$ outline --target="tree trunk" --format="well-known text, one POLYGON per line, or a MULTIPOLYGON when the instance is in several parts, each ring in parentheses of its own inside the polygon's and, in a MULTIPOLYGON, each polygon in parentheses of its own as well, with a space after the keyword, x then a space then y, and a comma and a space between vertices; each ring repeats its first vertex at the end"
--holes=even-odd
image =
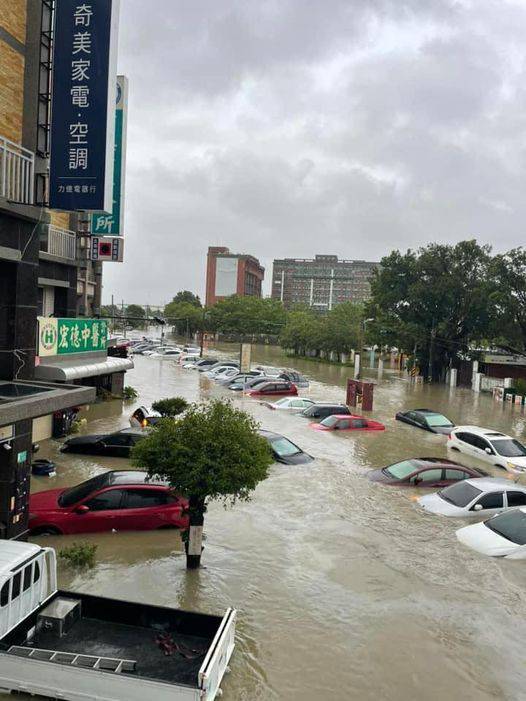
POLYGON ((205 500, 195 496, 190 496, 189 503, 189 523, 188 536, 185 541, 185 547, 187 562, 187 569, 196 569, 200 567, 202 548, 202 536, 204 520, 204 514, 206 510, 205 500))

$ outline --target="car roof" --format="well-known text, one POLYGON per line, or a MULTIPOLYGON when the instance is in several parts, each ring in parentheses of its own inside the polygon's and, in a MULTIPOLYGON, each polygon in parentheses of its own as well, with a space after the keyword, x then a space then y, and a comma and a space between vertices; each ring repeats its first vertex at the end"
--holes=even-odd
POLYGON ((408 460, 413 462, 417 462, 423 464, 431 464, 450 465, 455 467, 472 471, 474 470, 478 470, 478 468, 467 467, 455 461, 446 458, 432 457, 417 457, 415 458, 409 458, 408 460))
POLYGON ((116 485, 135 484, 143 484, 155 486, 167 486, 166 482, 160 479, 150 478, 146 471, 136 470, 123 470, 119 471, 110 471, 106 473, 107 479, 107 484, 112 486, 116 485))
POLYGON ((43 551, 43 548, 39 545, 17 541, 3 540, 0 549, 0 576, 4 577, 10 575, 12 571, 31 558, 43 551))
POLYGON ((493 491, 496 489, 512 490, 526 492, 526 486, 515 483, 508 479, 502 478, 481 477, 477 478, 470 478, 466 480, 462 480, 461 483, 468 483, 475 487, 484 491, 493 491))
POLYGON ((342 408, 347 407, 343 404, 339 403, 330 403, 314 402, 313 406, 316 407, 333 407, 342 408))
POLYGON ((462 426, 457 426, 451 431, 454 433, 465 431, 466 432, 470 432, 483 437, 502 438, 506 438, 513 439, 513 437, 498 431, 491 429, 470 425, 464 425, 462 426))
POLYGON ((263 437, 271 440, 285 438, 282 434, 280 434, 270 431, 262 429, 258 429, 258 433, 263 437))
POLYGON ((358 415, 350 414, 332 414, 331 416, 326 418, 347 419, 345 420, 352 419, 362 419, 369 420, 366 417, 358 415))
POLYGON ((119 430, 107 435, 122 434, 144 435, 145 435, 142 429, 138 428, 126 428, 119 430))

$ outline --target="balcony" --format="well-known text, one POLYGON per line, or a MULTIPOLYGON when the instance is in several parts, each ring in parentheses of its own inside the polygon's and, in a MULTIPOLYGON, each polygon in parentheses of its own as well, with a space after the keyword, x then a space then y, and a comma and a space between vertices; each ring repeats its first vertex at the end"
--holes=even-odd
POLYGON ((34 201, 34 153, 0 135, 0 196, 12 202, 20 204, 32 205, 34 201))
POLYGON ((44 233, 40 241, 40 251, 49 255, 69 261, 76 262, 76 234, 72 231, 60 228, 53 225, 47 225, 47 229, 44 233))

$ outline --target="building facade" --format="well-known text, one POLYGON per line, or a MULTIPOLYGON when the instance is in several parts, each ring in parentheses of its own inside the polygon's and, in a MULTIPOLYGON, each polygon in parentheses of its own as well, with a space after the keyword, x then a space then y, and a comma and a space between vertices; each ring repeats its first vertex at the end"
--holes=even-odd
POLYGON ((35 442, 60 433, 77 408, 95 402, 97 389, 121 386, 124 371, 133 364, 126 358, 108 358, 106 328, 98 319, 78 319, 78 293, 82 272, 78 243, 79 222, 76 214, 52 212, 46 205, 49 146, 51 43, 53 12, 53 0, 0 0, 0 420, 0 538, 22 538, 27 531, 31 465, 35 442))
POLYGON ((232 295, 262 297, 262 285, 265 270, 260 264, 258 259, 250 255, 231 253, 227 247, 209 247, 207 258, 206 285, 206 306, 211 306, 219 300, 232 295))
POLYGON ((273 261, 272 298, 281 300, 287 309, 297 305, 304 305, 320 312, 327 312, 340 303, 349 301, 360 303, 370 299, 370 280, 379 263, 356 260, 340 260, 335 255, 316 255, 314 259, 277 259, 273 261))

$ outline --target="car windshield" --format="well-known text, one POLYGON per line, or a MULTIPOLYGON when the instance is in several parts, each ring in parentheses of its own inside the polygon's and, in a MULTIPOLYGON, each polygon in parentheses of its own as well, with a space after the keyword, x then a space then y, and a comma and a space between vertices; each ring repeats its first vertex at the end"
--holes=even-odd
POLYGON ((491 444, 498 454, 505 457, 521 457, 526 456, 526 447, 524 446, 518 441, 514 439, 506 439, 502 440, 497 440, 491 441, 491 444))
POLYGON ((431 427, 440 427, 451 426, 453 425, 450 420, 446 417, 440 414, 432 414, 430 415, 426 415, 426 420, 427 424, 431 427))
POLYGON ((319 423, 322 425, 326 427, 331 427, 335 425, 339 420, 339 417, 336 415, 330 415, 324 419, 319 423))
POLYGON ((280 438, 272 441, 272 447, 275 452, 281 457, 286 457, 302 452, 294 444, 285 437, 280 438))
POLYGON ((59 506, 64 507, 68 507, 84 499, 93 491, 100 489, 108 484, 108 473, 99 475, 76 486, 62 492, 58 500, 59 506))
POLYGON ((279 406, 288 405, 288 404, 290 400, 287 398, 282 398, 275 402, 275 405, 279 406))
POLYGON ((388 475, 395 478, 399 479, 403 479, 407 477, 415 471, 415 466, 414 462, 410 460, 406 460, 389 466, 384 469, 383 472, 388 475))
POLYGON ((526 514, 520 510, 515 510, 500 514, 485 522, 485 526, 513 543, 520 545, 526 545, 526 514))
POLYGON ((465 507, 476 497, 482 493, 482 491, 465 481, 450 486, 438 492, 439 497, 448 502, 458 507, 465 507))

